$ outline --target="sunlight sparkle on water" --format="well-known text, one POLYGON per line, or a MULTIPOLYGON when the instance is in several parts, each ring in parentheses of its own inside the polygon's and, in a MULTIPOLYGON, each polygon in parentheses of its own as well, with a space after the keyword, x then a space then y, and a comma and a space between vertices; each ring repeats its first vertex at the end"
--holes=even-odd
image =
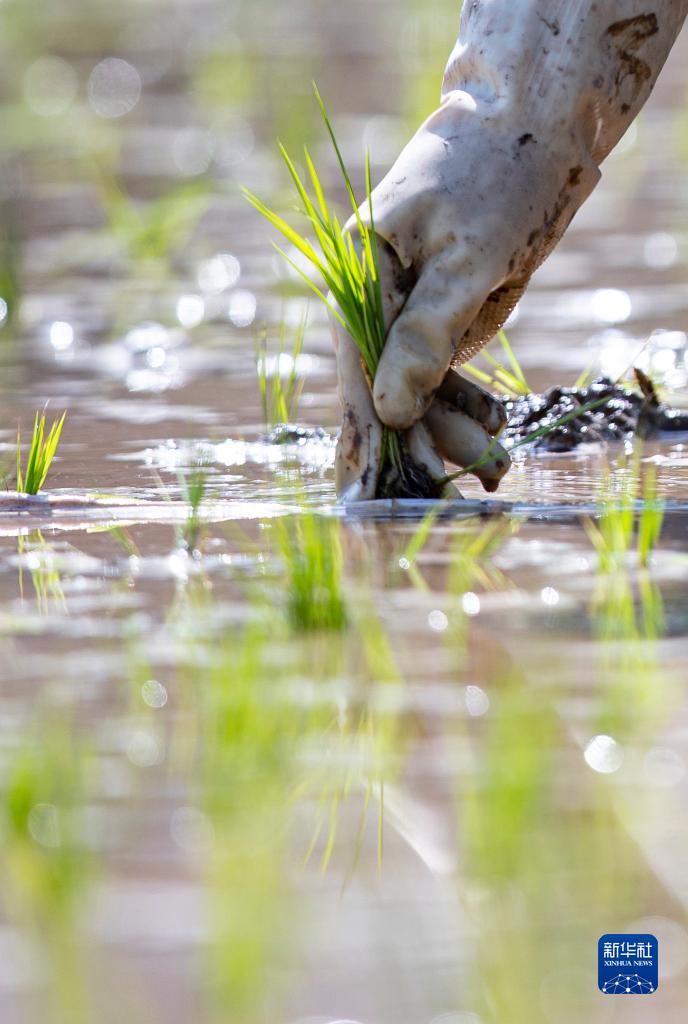
POLYGON ((184 294, 178 300, 176 306, 176 315, 181 325, 187 328, 192 328, 197 326, 203 321, 205 313, 205 304, 204 300, 201 296, 193 294, 184 294))
POLYGON ((163 707, 167 704, 168 696, 166 688, 156 680, 151 679, 144 682, 141 688, 142 699, 148 706, 155 709, 159 709, 163 707))
POLYGON ((647 237, 644 246, 644 258, 647 266, 657 269, 668 268, 675 264, 678 254, 678 245, 674 236, 666 232, 657 232, 647 237))
POLYGON ((51 326, 49 330, 49 337, 50 343, 55 350, 59 352, 63 352, 72 346, 74 339, 74 332, 73 327, 69 323, 62 321, 55 321, 51 326))
POLYGON ((257 304, 255 295, 251 292, 244 290, 238 290, 230 295, 227 310, 227 314, 231 322, 238 327, 246 327, 253 323, 256 314, 257 304))
POLYGON ((257 360, 259 371, 269 377, 279 376, 282 377, 288 377, 296 368, 297 363, 293 356, 286 352, 282 352, 276 355, 267 355, 257 360))
POLYGON ((624 752, 618 743, 608 735, 601 734, 594 737, 587 745, 584 752, 584 758, 587 764, 595 771, 602 774, 610 774, 615 772, 620 768, 624 758, 624 752))
POLYGON ((474 592, 466 592, 462 598, 462 608, 465 614, 469 616, 475 616, 479 614, 481 605, 479 597, 474 592))
POLYGON ((126 755, 129 761, 138 767, 152 767, 161 762, 163 756, 162 747, 158 739, 151 731, 139 730, 133 733, 128 744, 126 755))
POLYGON ((550 607, 556 606, 560 600, 559 592, 554 587, 547 586, 541 590, 541 599, 544 604, 550 607))
POLYGON ((204 292, 210 294, 218 294, 234 286, 239 279, 241 271, 240 261, 234 256, 227 253, 221 253, 200 263, 197 272, 197 278, 200 289, 204 292))
POLYGON ((437 609, 430 612, 428 616, 428 624, 431 630, 438 632, 442 632, 446 630, 448 626, 448 619, 446 615, 443 611, 437 609))
POLYGON ((88 81, 88 97, 93 110, 101 117, 111 119, 122 117, 129 113, 139 101, 141 93, 141 78, 135 67, 120 58, 110 57, 101 61, 93 68, 88 81))
POLYGON ((161 346, 153 346, 146 354, 146 361, 152 369, 158 369, 162 367, 166 361, 167 355, 165 349, 161 346))
POLYGON ((688 379, 688 337, 684 331, 657 329, 651 333, 648 345, 638 359, 638 365, 652 376, 656 383, 675 388, 684 387, 688 379))
POLYGON ((180 174, 189 177, 202 174, 208 170, 212 159, 215 147, 215 139, 211 132, 195 129, 184 129, 175 134, 173 145, 173 159, 175 166, 180 174))
POLYGON ((23 88, 24 99, 33 112, 43 117, 57 116, 67 112, 76 97, 78 85, 76 73, 71 64, 59 57, 52 55, 47 55, 33 62, 27 69, 24 75, 23 88))
POLYGON ((487 713, 490 705, 489 698, 483 689, 475 685, 470 685, 466 687, 464 697, 466 709, 471 717, 480 717, 487 713))
POLYGON ((598 354, 597 359, 602 374, 611 378, 615 379, 626 370, 639 346, 632 336, 621 330, 613 328, 609 328, 591 336, 588 342, 589 347, 598 354))
POLYGON ((632 311, 632 304, 628 293, 620 289, 611 288, 597 289, 592 298, 592 312, 595 319, 604 323, 619 323, 628 320, 632 311))
POLYGON ((164 325, 154 321, 146 321, 130 329, 124 337, 124 345, 133 353, 144 353, 154 348, 166 348, 170 346, 171 340, 170 333, 164 325))

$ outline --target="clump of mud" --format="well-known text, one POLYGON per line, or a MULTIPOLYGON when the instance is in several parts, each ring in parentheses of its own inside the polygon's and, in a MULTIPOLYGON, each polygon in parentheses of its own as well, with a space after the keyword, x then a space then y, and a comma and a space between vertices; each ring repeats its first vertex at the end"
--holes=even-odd
POLYGON ((309 443, 314 441, 328 443, 332 440, 329 434, 322 427, 308 428, 289 423, 277 424, 267 435, 261 439, 263 443, 274 445, 288 445, 309 443))
POLYGON ((503 400, 509 421, 501 438, 508 445, 521 442, 529 433, 546 428, 546 432, 532 442, 532 447, 552 453, 566 453, 583 444, 596 444, 617 441, 635 435, 647 438, 674 431, 681 432, 688 430, 688 412, 668 408, 661 403, 650 379, 641 370, 635 369, 639 390, 635 391, 605 377, 598 378, 586 387, 552 387, 542 394, 533 393, 503 400), (570 417, 565 424, 557 425, 565 417, 570 417), (599 403, 596 408, 585 408, 593 403, 599 403))
POLYGON ((376 498, 381 499, 393 498, 400 499, 437 499, 442 497, 445 484, 434 479, 425 467, 412 458, 403 440, 401 446, 402 459, 400 468, 388 461, 378 481, 376 492, 376 498))

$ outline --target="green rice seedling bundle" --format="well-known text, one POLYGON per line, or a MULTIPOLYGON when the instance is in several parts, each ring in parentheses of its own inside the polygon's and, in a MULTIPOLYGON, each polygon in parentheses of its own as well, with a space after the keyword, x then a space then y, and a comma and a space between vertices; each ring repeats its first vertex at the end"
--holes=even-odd
MULTIPOLYGON (((350 178, 323 101, 316 87, 315 93, 342 175, 355 220, 359 245, 346 233, 328 201, 309 151, 304 151, 311 192, 283 145, 280 151, 300 200, 299 212, 305 217, 315 236, 316 246, 249 190, 243 190, 247 199, 316 270, 324 282, 324 289, 280 247, 276 246, 279 252, 328 308, 337 321, 357 345, 366 377, 371 387, 384 348, 386 333, 376 237, 371 199, 370 160, 366 155, 366 191, 370 213, 370 225, 364 223, 350 178)), ((439 497, 443 487, 410 457, 402 432, 384 429, 379 491, 380 496, 439 497)))
POLYGON ((46 436, 46 414, 36 412, 26 470, 22 471, 21 436, 19 429, 17 433, 16 464, 17 491, 32 495, 37 495, 44 485, 59 444, 62 430, 66 416, 66 412, 58 419, 53 422, 46 436))

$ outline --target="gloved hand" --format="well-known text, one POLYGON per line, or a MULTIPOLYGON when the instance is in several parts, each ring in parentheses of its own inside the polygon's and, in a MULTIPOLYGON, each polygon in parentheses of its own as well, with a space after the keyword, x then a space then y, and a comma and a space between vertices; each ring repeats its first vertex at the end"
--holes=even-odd
POLYGON ((371 197, 378 238, 388 336, 371 397, 352 341, 337 327, 338 368, 344 420, 336 461, 337 490, 344 501, 374 497, 380 458, 381 423, 406 431, 410 452, 436 476, 442 476, 442 457, 462 466, 473 464, 490 444, 491 456, 477 473, 490 491, 508 468, 508 457, 491 438, 504 422, 497 402, 449 368, 473 357, 503 324, 525 290, 533 272, 551 252, 578 209, 600 179, 599 164, 619 140, 648 97, 688 11, 687 0, 465 0, 459 39, 445 74, 441 107, 425 121, 371 197))

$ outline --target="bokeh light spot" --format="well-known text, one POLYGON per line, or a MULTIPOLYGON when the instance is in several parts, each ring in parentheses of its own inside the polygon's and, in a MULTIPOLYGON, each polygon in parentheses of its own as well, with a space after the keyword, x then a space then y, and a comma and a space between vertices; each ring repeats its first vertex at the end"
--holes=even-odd
POLYGON ((448 626, 448 619, 446 615, 443 611, 437 609, 430 612, 428 616, 428 624, 431 630, 438 632, 442 632, 446 630, 448 626))
POLYGON ((228 317, 233 324, 238 327, 246 327, 253 323, 256 314, 257 304, 255 295, 251 292, 244 290, 238 290, 230 295, 227 310, 228 317))
POLYGON ((33 62, 27 69, 24 75, 23 88, 24 99, 33 112, 44 117, 58 116, 66 112, 72 104, 77 94, 77 77, 73 67, 66 61, 56 56, 46 55, 33 62))
POLYGON ((74 339, 74 331, 72 325, 63 321, 56 321, 51 324, 49 332, 49 337, 50 343, 55 351, 59 352, 63 352, 67 350, 73 345, 74 339))
POLYGON ((584 758, 586 762, 594 771, 604 774, 610 774, 616 772, 622 765, 624 758, 623 750, 613 738, 607 735, 601 734, 594 737, 587 745, 584 752, 584 758))
POLYGON ((88 97, 93 110, 101 117, 110 119, 122 117, 129 113, 138 103, 141 93, 141 79, 137 70, 126 61, 115 57, 104 59, 94 67, 88 81, 88 97))
POLYGON ((592 301, 592 312, 596 320, 605 323, 619 323, 628 320, 632 311, 632 304, 628 293, 620 289, 611 288, 599 289, 594 293, 592 301))

